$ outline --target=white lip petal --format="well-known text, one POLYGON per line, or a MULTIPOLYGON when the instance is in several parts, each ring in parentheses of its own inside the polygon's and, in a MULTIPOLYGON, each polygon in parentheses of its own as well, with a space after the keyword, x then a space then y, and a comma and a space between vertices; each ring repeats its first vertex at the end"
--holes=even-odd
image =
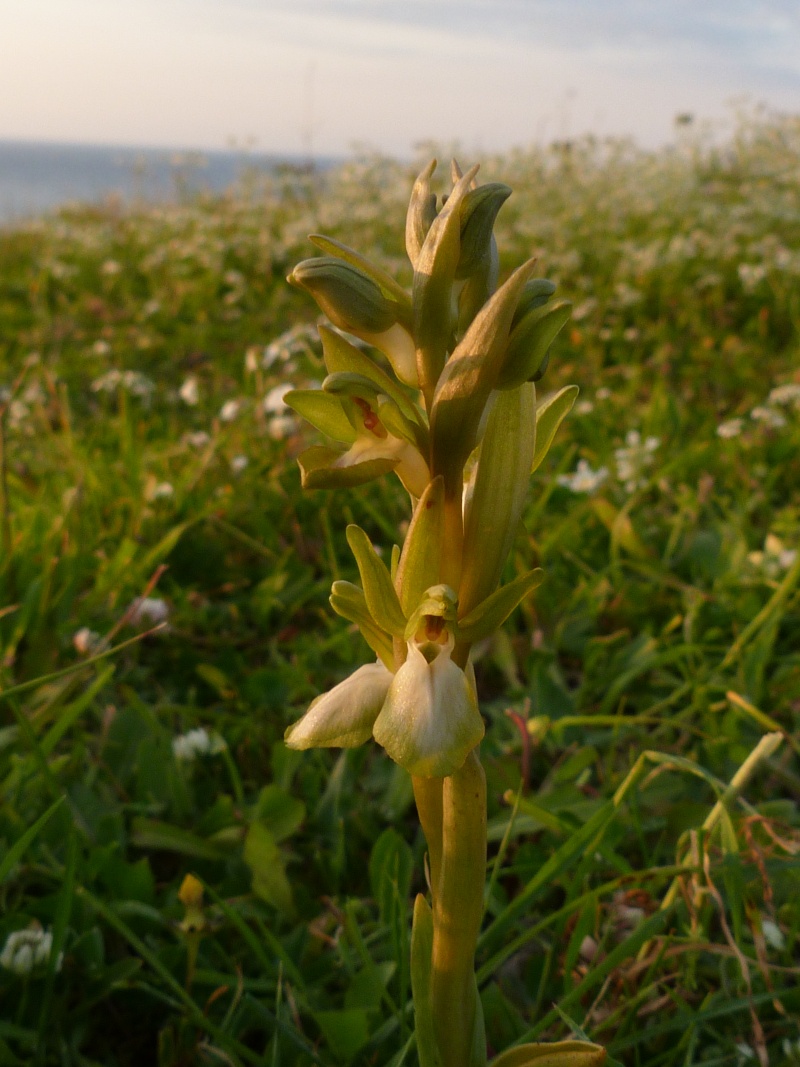
POLYGON ((373 726, 393 679, 391 672, 380 662, 363 666, 349 677, 313 702, 303 717, 287 729, 284 740, 288 747, 301 750, 316 747, 357 747, 371 738, 373 726))
POLYGON ((413 642, 408 645, 408 657, 394 677, 381 710, 373 726, 373 734, 392 759, 417 777, 447 777, 462 766, 468 754, 483 737, 484 727, 474 692, 465 674, 450 658, 451 647, 445 646, 430 665, 413 642))

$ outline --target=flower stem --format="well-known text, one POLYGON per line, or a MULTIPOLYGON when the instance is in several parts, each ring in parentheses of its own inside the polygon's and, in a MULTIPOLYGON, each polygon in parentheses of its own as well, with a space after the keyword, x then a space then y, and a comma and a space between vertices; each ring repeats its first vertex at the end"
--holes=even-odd
POLYGON ((485 775, 476 750, 472 750, 461 770, 442 781, 442 844, 441 867, 433 895, 434 930, 431 981, 431 1005, 437 1041, 443 1067, 464 1067, 471 1062, 478 1005, 474 973, 474 956, 483 908, 483 896, 486 856, 486 794, 485 775))

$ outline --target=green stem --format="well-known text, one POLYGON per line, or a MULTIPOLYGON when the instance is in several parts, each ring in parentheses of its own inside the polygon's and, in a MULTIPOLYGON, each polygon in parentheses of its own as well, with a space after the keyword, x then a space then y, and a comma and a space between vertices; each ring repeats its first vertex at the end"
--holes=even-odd
POLYGON ((442 781, 442 847, 441 870, 434 890, 433 907, 434 929, 431 980, 431 1006, 438 1047, 443 1067, 464 1067, 471 1062, 477 1009, 474 958, 483 909, 483 894, 486 858, 486 794, 485 775, 476 750, 472 751, 460 771, 442 781))
POLYGON ((440 880, 442 852, 443 780, 438 778, 412 777, 413 787, 418 814, 428 848, 431 892, 435 895, 440 880))

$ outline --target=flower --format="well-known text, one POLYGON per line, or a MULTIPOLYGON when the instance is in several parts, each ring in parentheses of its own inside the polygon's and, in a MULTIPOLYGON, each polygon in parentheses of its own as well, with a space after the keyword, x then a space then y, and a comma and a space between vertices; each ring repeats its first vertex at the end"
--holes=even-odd
POLYGON ((454 642, 451 634, 445 644, 409 642, 406 661, 395 674, 383 705, 373 727, 373 735, 392 759, 414 775, 424 777, 446 777, 460 769, 469 753, 482 738, 485 730, 474 689, 466 675, 451 659, 454 642), (426 655, 433 655, 430 663, 426 655))
POLYGON ((224 422, 230 422, 234 421, 240 412, 241 404, 239 400, 233 399, 225 402, 219 413, 220 420, 224 422))
POLYGON ((733 438, 737 436, 741 433, 743 426, 743 419, 736 417, 720 423, 716 430, 717 434, 720 438, 727 439, 733 438))
POLYGON ((182 384, 179 390, 179 395, 183 402, 190 406, 194 406, 198 404, 199 400, 199 386, 197 376, 188 376, 182 384))
POLYGON ((248 466, 249 460, 246 455, 235 455, 230 461, 230 468, 234 474, 239 474, 248 466))
POLYGON ((184 436, 184 440, 192 447, 198 449, 205 447, 210 442, 211 438, 209 434, 205 431, 198 431, 188 433, 184 436))
POLYGON ((775 429, 780 428, 786 425, 786 420, 782 413, 771 407, 759 405, 752 409, 750 414, 753 420, 762 422, 769 427, 775 429))
POLYGON ((768 400, 770 404, 791 405, 800 406, 800 383, 790 382, 774 387, 769 394, 768 400))
POLYGON ((576 471, 572 474, 560 475, 557 480, 559 484, 566 487, 575 493, 590 493, 595 491, 606 479, 608 475, 608 470, 605 466, 596 471, 592 470, 589 464, 585 459, 580 459, 576 471))
MULTIPOLYGON (((13 932, 8 936, 0 956, 0 966, 20 976, 27 976, 36 968, 47 963, 52 951, 52 932, 37 926, 13 932)), ((56 971, 61 969, 64 954, 60 952, 54 967, 56 971)))
POLYGON ((286 730, 285 739, 287 746, 296 749, 306 749, 314 747, 356 747, 366 742, 371 737, 374 724, 394 677, 381 662, 364 665, 327 693, 316 698, 303 717, 286 730))
POLYGON ((158 624, 166 621, 169 615, 169 607, 162 598, 141 597, 134 601, 129 611, 129 620, 133 626, 144 622, 158 624))
POLYGON ((218 754, 225 750, 227 746, 225 740, 218 734, 208 732, 204 727, 198 727, 172 739, 172 748, 175 759, 181 762, 192 762, 200 755, 213 755, 218 754))
POLYGON ((100 640, 100 634, 87 627, 81 627, 73 634, 72 641, 73 646, 79 654, 85 655, 95 651, 100 640))

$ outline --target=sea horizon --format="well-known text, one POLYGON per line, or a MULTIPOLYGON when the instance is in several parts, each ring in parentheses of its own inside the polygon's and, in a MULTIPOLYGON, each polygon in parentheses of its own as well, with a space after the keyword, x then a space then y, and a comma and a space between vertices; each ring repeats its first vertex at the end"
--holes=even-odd
POLYGON ((168 202, 188 193, 223 192, 249 172, 272 173, 281 166, 326 169, 338 162, 338 158, 300 153, 266 153, 247 146, 218 149, 32 140, 0 137, 0 226, 56 210, 67 203, 97 203, 114 197, 126 202, 168 202))

